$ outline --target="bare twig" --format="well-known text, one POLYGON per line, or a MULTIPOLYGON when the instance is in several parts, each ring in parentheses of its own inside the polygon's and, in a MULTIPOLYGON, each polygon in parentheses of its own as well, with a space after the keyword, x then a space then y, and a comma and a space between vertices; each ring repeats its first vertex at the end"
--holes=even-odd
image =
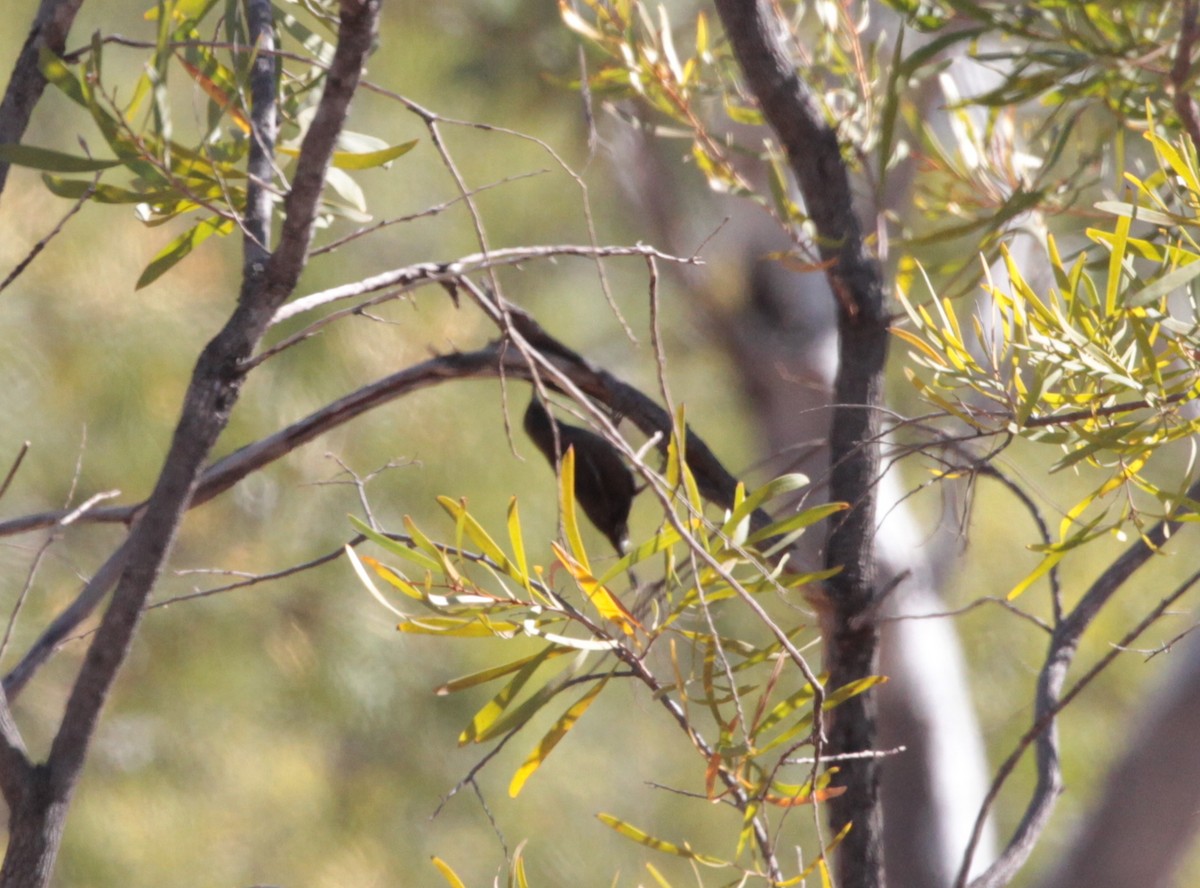
MULTIPOLYGON (((1103 572, 1078 602, 1054 628, 1045 662, 1038 677, 1033 724, 996 775, 977 817, 955 884, 956 888, 966 886, 971 863, 989 810, 1004 783, 1029 745, 1036 745, 1037 782, 1021 820, 1001 855, 984 873, 970 883, 971 888, 997 888, 1007 884, 1027 859, 1049 819, 1062 787, 1056 716, 1083 685, 1078 684, 1066 695, 1062 694, 1065 678, 1082 636, 1103 607, 1137 569, 1151 558, 1182 523, 1177 520, 1164 520, 1138 539, 1103 572)), ((1194 577, 1160 604, 1147 619, 1151 622, 1198 578, 1194 577)), ((1191 501, 1200 496, 1199 481, 1186 494, 1191 501)), ((1145 629, 1140 623, 1137 634, 1145 629)))
MULTIPOLYGON (((981 460, 972 465, 972 471, 995 480, 1003 486, 1020 501, 1035 523, 1043 544, 1050 545, 1052 541, 1049 528, 1037 505, 1025 490, 997 468, 992 460, 981 460)), ((1059 567, 1057 563, 1049 569, 1048 577, 1053 615, 1055 624, 1061 623, 1063 616, 1063 602, 1059 567)))
POLYGON ((99 178, 98 174, 93 182, 47 234, 42 237, 33 245, 25 256, 9 273, 0 284, 0 292, 2 292, 25 271, 34 260, 57 235, 62 231, 66 224, 91 198, 95 191, 95 185, 99 178))
POLYGON ((956 609, 917 614, 905 614, 879 617, 879 622, 884 623, 918 620, 951 618, 969 613, 982 606, 993 604, 1001 607, 1049 634, 1053 632, 1053 627, 1036 616, 1019 608, 1010 601, 1005 598, 993 596, 984 596, 956 609))
MULTIPOLYGON (((423 121, 445 167, 453 179, 469 211, 479 247, 486 254, 491 252, 479 211, 473 198, 474 191, 468 186, 441 134, 441 124, 463 127, 507 136, 535 144, 552 159, 555 163, 575 184, 579 190, 585 223, 591 247, 597 248, 599 241, 596 231, 587 182, 560 155, 553 147, 543 140, 531 135, 503 127, 471 121, 462 121, 444 117, 395 92, 368 82, 363 85, 368 89, 397 101, 423 121)), ((636 337, 614 299, 604 266, 598 255, 594 259, 603 295, 609 308, 631 342, 636 343, 636 337)), ((500 292, 494 273, 489 272, 489 279, 493 292, 500 292)))
POLYGON ((0 499, 5 495, 31 446, 31 441, 26 440, 19 449, 18 453, 3 480, 0 484, 0 499))
MULTIPOLYGON (((314 257, 335 251, 353 241, 394 225, 401 224, 437 215, 453 207, 465 199, 460 195, 420 211, 393 218, 381 220, 371 225, 360 228, 312 251, 311 256, 314 257)), ((545 174, 547 170, 538 170, 531 172, 508 176, 494 182, 473 189, 472 196, 510 183, 545 174)))

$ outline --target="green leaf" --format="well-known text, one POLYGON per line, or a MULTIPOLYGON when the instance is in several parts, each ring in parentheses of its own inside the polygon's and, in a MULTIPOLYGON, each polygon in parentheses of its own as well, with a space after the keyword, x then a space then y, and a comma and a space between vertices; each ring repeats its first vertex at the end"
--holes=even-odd
POLYGON ((354 220, 354 213, 361 214, 365 221, 367 210, 366 196, 360 185, 348 174, 342 170, 334 168, 329 168, 326 175, 326 185, 334 190, 339 197, 346 202, 346 206, 343 210, 348 209, 355 212, 345 214, 354 220))
POLYGON ((729 865, 724 861, 711 856, 699 854, 686 845, 679 845, 655 837, 621 819, 605 813, 598 813, 597 817, 600 821, 625 837, 654 850, 691 860, 703 865, 713 867, 721 867, 729 865))
POLYGON ((799 473, 793 473, 778 477, 758 488, 735 507, 721 528, 721 534, 737 541, 739 534, 739 526, 757 509, 764 503, 786 493, 799 489, 809 483, 809 477, 799 473))
POLYGON ((443 696, 483 684, 517 671, 523 668, 534 660, 542 662, 552 657, 567 653, 567 649, 550 648, 537 654, 522 658, 506 664, 489 668, 454 679, 438 687, 435 692, 439 696, 443 696))
POLYGON ((156 255, 143 271, 134 288, 140 289, 152 283, 180 262, 198 246, 214 234, 227 235, 235 229, 234 220, 213 216, 201 221, 174 239, 156 255))
POLYGON ((528 567, 520 521, 517 498, 513 495, 510 499, 507 516, 507 528, 510 542, 513 550, 515 565, 527 592, 532 596, 533 592, 528 567))
POLYGON ((635 565, 663 551, 671 548, 680 542, 682 538, 674 528, 669 526, 660 529, 651 539, 633 548, 607 570, 597 581, 602 586, 606 585, 614 579, 627 571, 635 565))
POLYGON ((548 647, 522 663, 513 677, 488 703, 475 714, 470 723, 461 733, 458 739, 459 746, 474 742, 481 742, 496 734, 496 726, 498 721, 509 708, 525 685, 537 670, 550 656, 554 649, 548 647))
MULTIPOLYGON (((884 105, 881 117, 878 160, 877 167, 885 177, 891 161, 896 119, 900 104, 901 90, 907 84, 900 84, 901 63, 905 31, 902 27, 897 34, 887 82, 884 92, 884 105)), ((881 192, 884 184, 880 182, 881 192)))
POLYGON ((399 541, 391 539, 377 532, 360 519, 354 516, 349 516, 350 523, 365 537, 391 553, 415 563, 431 573, 436 574, 441 573, 441 566, 439 562, 418 549, 413 548, 399 541))
POLYGON ((1049 573, 1052 568, 1059 563, 1066 554, 1066 550, 1056 550, 1046 554, 1038 565, 1020 582, 1010 591, 1006 597, 1009 602, 1016 599, 1034 583, 1043 576, 1049 573))
POLYGON ((509 787, 509 796, 515 798, 520 792, 527 780, 541 765, 555 747, 565 736, 591 705, 607 683, 608 677, 597 682, 578 700, 568 708, 545 735, 515 773, 509 787))
MULTIPOLYGON (((566 687, 568 682, 575 675, 575 668, 571 667, 561 675, 541 688, 519 705, 509 710, 491 724, 475 738, 475 742, 482 742, 521 728, 566 687)), ((580 653, 576 660, 576 665, 580 664, 587 653, 580 653)))
POLYGON ((1135 215, 1141 221, 1168 227, 1172 227, 1179 223, 1177 218, 1161 212, 1144 208, 1132 203, 1121 201, 1100 201, 1093 204, 1097 210, 1110 213, 1118 216, 1131 218, 1135 215))
POLYGON ((989 30, 985 25, 973 28, 966 28, 962 30, 953 30, 922 44, 918 49, 904 59, 901 68, 904 77, 910 77, 927 64, 938 61, 943 57, 943 53, 955 43, 973 40, 981 36, 989 30))
POLYGON ((801 512, 797 514, 775 522, 750 535, 746 540, 746 544, 752 544, 776 536, 782 536, 807 527, 831 515, 849 508, 848 503, 827 503, 801 512))
POLYGON ((831 693, 827 694, 822 707, 823 711, 831 710, 847 700, 888 681, 888 677, 883 675, 872 675, 846 683, 831 693))
POLYGON ((1200 275, 1200 261, 1194 261, 1189 264, 1177 268, 1153 281, 1139 291, 1126 298, 1126 304, 1131 308, 1141 307, 1155 302, 1179 288, 1187 284, 1200 275))
POLYGON ((109 159, 95 159, 71 155, 39 147, 15 144, 0 144, 0 161, 25 167, 51 172, 73 173, 101 171, 122 165, 122 161, 109 159))
POLYGON ((79 79, 61 58, 43 46, 39 51, 39 67, 46 80, 58 88, 71 99, 81 105, 87 105, 79 79))
POLYGON ((1105 305, 1105 315, 1111 315, 1115 313, 1117 304, 1117 297, 1122 280, 1127 240, 1132 222, 1132 216, 1120 216, 1114 233, 1108 270, 1105 305))
POLYGON ((89 180, 67 179, 47 174, 43 174, 43 181, 49 190, 57 196, 77 200, 92 191, 92 199, 100 203, 123 204, 161 204, 178 202, 183 196, 175 189, 167 189, 136 191, 101 183, 97 184, 89 180))
POLYGON ((394 160, 408 153, 418 144, 419 140, 416 139, 379 150, 362 153, 335 151, 332 158, 332 164, 336 167, 348 170, 362 170, 385 166, 394 160))
POLYGON ((480 549, 483 554, 516 580, 524 582, 525 578, 521 572, 516 570, 507 556, 474 517, 466 509, 465 500, 457 502, 447 496, 438 496, 437 501, 457 522, 461 522, 467 534, 480 549))

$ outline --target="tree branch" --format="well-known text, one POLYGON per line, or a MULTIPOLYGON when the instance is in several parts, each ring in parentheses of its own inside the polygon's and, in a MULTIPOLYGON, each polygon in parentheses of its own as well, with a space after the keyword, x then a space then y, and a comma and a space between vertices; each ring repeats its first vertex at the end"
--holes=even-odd
MULTIPOLYGON (((875 482, 879 472, 878 420, 887 344, 881 268, 867 252, 854 207, 849 177, 836 130, 828 124, 814 95, 796 72, 795 65, 779 36, 781 29, 772 5, 766 0, 717 0, 716 6, 745 79, 785 151, 817 234, 817 247, 838 306, 839 356, 830 439, 833 462, 829 490, 831 499, 853 505, 843 520, 832 525, 825 553, 827 565, 843 568, 827 585, 829 620, 824 627, 830 682, 836 687, 875 672, 879 631, 873 620, 855 620, 872 608, 876 595, 874 576, 875 482)), ((840 773, 848 791, 830 802, 832 828, 837 832, 850 822, 854 825, 839 849, 837 883, 843 888, 882 885, 883 867, 878 759, 849 759, 840 773)), ((874 694, 862 694, 839 706, 832 716, 830 751, 838 755, 872 750, 876 739, 874 694)))
POLYGON ((1192 64, 1192 54, 1197 41, 1200 37, 1200 24, 1198 20, 1198 0, 1183 0, 1179 35, 1176 47, 1176 56, 1168 78, 1172 93, 1174 106, 1184 130, 1190 138, 1194 147, 1200 148, 1200 112, 1192 95, 1190 79, 1192 64))
MULTIPOLYGON (((0 103, 0 144, 15 144, 20 142, 27 128, 33 112, 47 84, 39 66, 39 54, 43 47, 58 55, 64 53, 67 36, 83 0, 42 0, 30 31, 15 64, 3 99, 0 103)), ((0 194, 3 193, 10 165, 0 160, 0 194)))
MULTIPOLYGON (((201 352, 184 399, 182 413, 155 488, 126 542, 123 571, 69 696, 45 766, 35 771, 34 785, 13 809, 11 839, 0 876, 0 886, 43 885, 48 882, 60 842, 67 811, 101 712, 130 647, 145 604, 174 541, 180 520, 188 507, 205 460, 226 424, 245 377, 240 366, 253 352, 275 311, 293 290, 305 261, 325 174, 375 32, 379 0, 342 0, 337 46, 312 125, 303 141, 292 188, 284 202, 285 219, 279 247, 263 265, 265 243, 250 243, 238 305, 224 327, 201 352)), ((256 101, 251 110, 257 160, 273 154, 274 82, 268 87, 260 82, 251 87, 256 101)), ((253 43, 270 47, 271 14, 268 0, 247 0, 253 43)), ((248 200, 244 224, 252 242, 269 231, 268 200, 248 200)), ((251 76, 258 81, 270 78, 270 66, 256 66, 251 76)))
MULTIPOLYGON (((970 883, 971 888, 996 888, 1008 884, 1028 858, 1047 823, 1062 789, 1062 779, 1056 716, 1068 700, 1061 695, 1065 680, 1083 634, 1103 607, 1134 573, 1156 553, 1182 524, 1180 520, 1163 520, 1128 548, 1096 580, 1080 600, 1055 627, 1043 667, 1038 677, 1033 725, 997 774, 981 808, 955 884, 956 888, 966 885, 972 857, 991 805, 1029 743, 1036 738, 1037 782, 1024 814, 1006 848, 988 870, 970 883)), ((1193 501, 1200 496, 1200 481, 1188 490, 1187 497, 1193 501)))
POLYGON ((646 245, 603 247, 565 244, 530 247, 505 248, 464 256, 454 261, 442 263, 428 262, 383 272, 361 280, 301 297, 280 308, 270 323, 275 325, 303 313, 325 305, 392 288, 405 289, 418 284, 451 282, 468 273, 540 259, 549 259, 560 256, 575 256, 595 259, 624 256, 649 256, 676 263, 702 264, 699 259, 673 256, 646 245))

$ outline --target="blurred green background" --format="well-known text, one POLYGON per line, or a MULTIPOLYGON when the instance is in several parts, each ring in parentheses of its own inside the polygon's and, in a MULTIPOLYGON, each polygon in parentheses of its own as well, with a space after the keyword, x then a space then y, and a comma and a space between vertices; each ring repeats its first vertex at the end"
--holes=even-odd
MULTIPOLYGON (((514 802, 505 788, 538 732, 512 742, 479 777, 487 811, 468 789, 432 813, 484 750, 457 748, 456 735, 491 691, 434 697, 437 685, 487 664, 499 648, 397 635, 390 615, 367 596, 344 560, 296 576, 154 610, 148 615, 101 728, 68 824, 57 880, 61 886, 210 885, 364 886, 441 884, 428 858, 440 855, 472 885, 490 884, 508 850, 526 838, 530 879, 539 885, 632 885, 647 882, 644 859, 688 885, 687 867, 623 840, 593 818, 601 810, 717 854, 732 854, 737 818, 719 807, 647 788, 646 781, 702 792, 703 764, 651 700, 630 686, 608 692, 514 802)), ((180 228, 144 228, 127 208, 88 206, 0 300, 0 464, 31 440, 30 454, 1 505, 5 519, 119 488, 122 503, 144 498, 158 471, 193 361, 233 305, 240 257, 236 238, 209 243, 149 289, 132 289, 143 266, 180 228)), ((338 460, 364 476, 394 461, 366 489, 383 526, 397 529, 407 513, 428 529, 449 530, 435 495, 465 496, 484 525, 500 527, 510 495, 518 494, 529 537, 548 541, 530 556, 545 563, 555 524, 552 474, 523 436, 507 441, 497 382, 442 385, 385 406, 296 452, 189 515, 157 601, 237 580, 217 572, 269 573, 338 548, 352 534, 346 516, 363 510, 338 460)), ((556 83, 577 75, 576 43, 548 2, 416 3, 385 3, 383 32, 368 77, 452 119, 495 124, 538 137, 585 175, 602 244, 652 240, 656 230, 631 210, 618 185, 620 156, 603 149, 590 159, 581 98, 556 83)), ((386 322, 350 319, 270 361, 250 378, 217 455, 228 453, 363 385, 438 351, 482 345, 494 332, 469 306, 456 310, 440 289, 431 288, 377 310, 386 322)), ((644 266, 638 259, 609 263, 613 292, 640 339, 630 343, 606 305, 590 262, 563 260, 501 273, 508 297, 530 308, 554 335, 648 391, 656 390, 644 266)), ((479 197, 493 247, 588 241, 578 186, 539 145, 504 133, 447 125, 447 142, 471 186, 544 170, 479 197)), ((661 295, 672 395, 729 467, 740 472, 758 461, 755 427, 725 354, 683 289, 667 274, 661 295)), ((1125 719, 1167 662, 1128 657, 1086 694, 1063 722, 1068 791, 1040 858, 1050 860, 1127 732, 1125 719)), ((961 619, 993 762, 1006 755, 1029 722, 1030 689, 1045 646, 1035 631, 996 610, 980 609, 961 619)), ((383 97, 361 92, 350 125, 394 143, 419 138, 418 148, 387 169, 360 176, 377 219, 413 213, 456 197, 456 191, 418 119, 383 97)), ((300 294, 414 262, 448 260, 476 249, 462 205, 355 243, 311 264, 300 294)), ((971 539, 947 596, 950 606, 1009 589, 1038 559, 1021 548, 1035 533, 1008 498, 981 484, 971 539)), ((79 526, 65 532, 44 561, 3 663, 8 669, 47 619, 68 602, 121 536, 117 528, 79 526)), ((30 171, 14 169, 1 203, 0 271, 7 272, 68 209, 30 171)), ((44 750, 87 641, 70 641, 21 695, 16 715, 34 750, 44 750)), ((25 141, 69 151, 101 142, 80 109, 48 91, 25 141)), ((84 6, 69 45, 80 46, 94 29, 150 39, 140 2, 96 0, 84 6)), ((1158 597, 1137 590, 1169 584, 1174 565, 1163 558, 1103 618, 1086 663, 1158 597)), ((15 601, 44 533, 3 541, 0 603, 15 601)), ((1016 450, 1013 465, 1048 500, 1069 503, 1070 479, 1044 480, 1045 454, 1016 450)), ((1067 570, 1073 595, 1122 545, 1114 540, 1067 570)), ((718 227, 723 205, 685 174, 702 231, 718 227)), ((106 79, 136 76, 142 52, 109 48, 106 79)), ((0 69, 8 72, 25 32, 17 23, 0 33, 0 69)), ((176 116, 202 115, 203 99, 179 76, 176 116)), ((1001 824, 1011 826, 1024 798, 1020 786, 1006 794, 1001 824)), ((9 23, 28 22, 36 3, 14 0, 9 23)), ((528 389, 514 382, 506 393, 518 421, 528 389)), ((633 533, 652 527, 652 506, 642 503, 633 533)), ((1164 639, 1186 627, 1182 616, 1164 625, 1164 639)), ((909 409, 907 389, 896 385, 896 407, 909 409)), ((738 279, 718 263, 705 273, 738 279)), ((937 516, 932 496, 917 508, 937 516)))

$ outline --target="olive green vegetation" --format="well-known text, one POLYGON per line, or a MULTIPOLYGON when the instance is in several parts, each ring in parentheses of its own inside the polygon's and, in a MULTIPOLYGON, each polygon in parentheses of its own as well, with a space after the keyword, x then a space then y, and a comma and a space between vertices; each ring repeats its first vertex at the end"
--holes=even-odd
MULTIPOLYGON (((601 698, 515 801, 505 787, 540 731, 512 742, 478 780, 496 825, 468 788, 431 820, 439 801, 482 755, 481 747, 457 748, 456 737, 488 691, 434 697, 437 685, 490 663, 488 651, 394 633, 394 619, 367 596, 344 560, 294 576, 150 612, 100 731, 70 818, 57 880, 63 886, 279 884, 317 886, 438 884, 430 856, 443 857, 472 885, 490 884, 508 849, 523 840, 533 885, 638 884, 647 854, 594 820, 602 810, 713 853, 730 853, 738 827, 732 813, 645 786, 647 781, 702 792, 703 765, 654 705, 632 688, 601 698)), ((194 357, 233 304, 239 259, 236 238, 211 241, 151 287, 133 292, 139 272, 175 231, 143 228, 125 208, 88 206, 0 300, 1 464, 28 438, 33 449, 2 504, 4 517, 61 506, 116 487, 125 503, 144 496, 159 466, 194 357)), ((194 571, 269 573, 335 550, 353 533, 345 515, 363 512, 338 460, 364 476, 394 461, 366 487, 374 515, 390 529, 409 513, 424 527, 450 530, 435 495, 466 496, 481 523, 499 528, 510 495, 519 494, 527 538, 547 541, 530 556, 546 564, 555 523, 553 482, 543 461, 519 433, 509 445, 496 382, 441 386, 406 398, 327 435, 189 515, 158 601, 237 580, 194 571)), ((576 43, 546 4, 497 2, 468 4, 390 3, 370 77, 451 118, 496 124, 542 138, 588 178, 602 242, 627 243, 654 236, 623 204, 609 154, 589 160, 579 97, 543 76, 572 77, 576 43)), ((270 361, 248 384, 219 452, 229 452, 364 384, 439 350, 483 344, 494 332, 470 308, 455 309, 443 291, 432 288, 377 311, 388 323, 351 319, 270 361)), ((499 133, 448 126, 446 136, 468 182, 475 186, 547 169, 479 197, 493 246, 587 241, 578 187, 539 146, 499 133)), ((589 263, 565 261, 502 273, 508 297, 531 308, 555 336, 653 391, 644 272, 639 263, 609 265, 614 292, 640 338, 632 345, 611 316, 589 263)), ((668 277, 662 290, 672 391, 698 429, 733 468, 754 462, 754 437, 723 357, 668 277)), ((993 758, 1004 756, 1027 725, 1029 690, 1045 644, 1037 632, 1002 612, 983 608, 960 620, 974 658, 990 665, 975 678, 993 758)), ((418 147, 391 167, 360 175, 376 218, 409 215, 457 194, 418 120, 384 97, 362 93, 350 126, 394 143, 419 138, 418 147)), ((1119 751, 1127 720, 1109 717, 1132 706, 1163 667, 1128 658, 1073 707, 1063 723, 1068 792, 1059 820, 1083 809, 1103 762, 1119 751)), ((451 259, 476 249, 467 214, 459 205, 438 216, 393 228, 314 262, 299 288, 304 293, 412 262, 451 259)), ((971 543, 948 603, 1007 591, 1038 562, 1019 547, 1035 537, 1008 496, 981 481, 971 543)), ((7 667, 119 538, 113 528, 78 527, 67 532, 44 560, 5 661, 7 667)), ((30 171, 14 170, 0 206, 0 271, 7 271, 67 209, 30 171)), ((72 641, 25 691, 16 712, 35 749, 42 749, 86 642, 72 641)), ((77 134, 95 143, 89 122, 59 96, 47 94, 27 141, 71 151, 77 134)), ((134 36, 148 33, 139 4, 91 1, 76 28, 77 44, 97 26, 134 36)), ((0 548, 3 602, 14 602, 43 534, 30 534, 0 548)), ((1148 580, 1130 589, 1096 634, 1094 657, 1143 611, 1148 580)), ((1077 594, 1105 560, 1097 548, 1084 564, 1067 561, 1069 593, 1077 594)), ((1070 478, 1036 483, 1052 499, 1073 503, 1070 478)), ((0 69, 8 71, 21 33, 0 34, 0 69)), ((516 430, 527 389, 514 382, 506 392, 516 430)), ((652 527, 651 507, 638 503, 632 536, 652 527)), ((1044 468, 1019 449, 1017 470, 1040 479, 1044 468)), ((105 65, 137 64, 141 55, 113 48, 105 65)), ((35 4, 21 0, 8 21, 26 21, 35 4)), ((683 864, 654 856, 663 872, 684 876, 683 864)), ((1018 790, 1001 813, 1007 823, 1021 810, 1018 790)), ((1055 830, 1040 854, 1048 860, 1066 830, 1055 830)), ((183 119, 190 88, 177 83, 183 119)))
MULTIPOLYGON (((148 615, 99 734, 71 815, 57 877, 59 886, 268 884, 318 886, 435 884, 432 854, 446 859, 471 884, 488 884, 510 848, 528 837, 530 876, 539 884, 586 884, 640 869, 642 851, 593 819, 601 809, 643 824, 679 820, 681 831, 696 814, 715 823, 708 837, 720 849, 737 819, 665 793, 643 793, 647 779, 699 788, 695 756, 648 701, 624 690, 598 703, 516 802, 507 799, 506 784, 537 734, 513 743, 479 778, 497 827, 467 789, 431 821, 440 800, 482 755, 483 747, 458 749, 455 738, 488 691, 435 698, 438 684, 485 665, 487 653, 395 634, 394 619, 367 596, 344 560, 294 577, 155 610, 148 615)), ((156 283, 134 293, 140 270, 178 229, 144 229, 126 208, 88 206, 1 299, 4 432, 0 454, 13 454, 26 438, 33 447, 3 504, 6 517, 63 505, 80 461, 73 502, 118 487, 123 503, 145 496, 159 467, 195 354, 223 320, 237 290, 237 239, 212 240, 156 283)), ((367 487, 372 508, 383 526, 396 527, 407 513, 433 528, 448 529, 435 495, 467 496, 481 521, 501 522, 509 496, 519 494, 530 537, 547 541, 530 556, 546 564, 554 525, 554 478, 518 429, 527 388, 511 385, 517 456, 507 442, 496 382, 442 385, 389 405, 321 439, 189 515, 157 600, 237 580, 188 570, 271 572, 336 549, 353 534, 346 516, 362 509, 337 460, 365 475, 395 461, 367 487)), ((544 80, 545 71, 572 72, 575 40, 535 4, 439 11, 421 3, 389 7, 371 77, 450 117, 512 127, 545 139, 578 168, 588 160, 579 97, 544 80)), ((444 349, 480 345, 494 334, 469 307, 457 311, 435 287, 377 312, 391 323, 354 320, 274 359, 250 380, 219 449, 227 453, 376 378, 444 349)), ((587 241, 578 189, 541 148, 508 136, 448 126, 447 141, 472 185, 548 170, 487 193, 480 201, 493 246, 587 241)), ((503 274, 509 297, 535 308, 553 333, 647 387, 654 379, 645 330, 645 282, 639 268, 610 268, 615 291, 642 333, 636 348, 612 321, 589 263, 571 261, 503 274)), ((401 163, 360 177, 377 219, 417 212, 457 195, 418 120, 383 98, 362 93, 350 126, 390 141, 422 140, 401 163)), ((461 205, 436 218, 394 228, 313 263, 299 288, 306 292, 411 262, 450 259, 477 249, 461 205)), ((11 665, 46 619, 64 605, 120 535, 113 527, 69 530, 43 563, 5 662, 11 665)), ((35 173, 14 169, 4 199, 0 267, 7 271, 70 205, 47 194, 35 173)), ((738 410, 733 394, 696 369, 718 360, 695 351, 679 358, 676 393, 697 411, 697 424, 736 465, 751 451, 736 425, 717 418, 738 410)), ((16 712, 35 750, 44 746, 86 642, 70 642, 21 696, 16 712)), ((73 152, 77 134, 94 146, 101 140, 78 110, 50 90, 26 141, 73 152)), ((605 159, 591 165, 602 239, 629 243, 647 234, 623 214, 605 159)), ((77 35, 96 28, 146 37, 140 5, 85 4, 77 35)), ((31 534, 3 547, 3 601, 14 602, 42 534, 31 534)), ((128 63, 132 78, 142 54, 113 48, 106 53, 106 75, 128 63)), ((696 338, 677 305, 669 339, 696 338)), ((9 70, 16 31, 4 36, 0 67, 9 70)), ((195 99, 181 83, 177 127, 195 99)))

